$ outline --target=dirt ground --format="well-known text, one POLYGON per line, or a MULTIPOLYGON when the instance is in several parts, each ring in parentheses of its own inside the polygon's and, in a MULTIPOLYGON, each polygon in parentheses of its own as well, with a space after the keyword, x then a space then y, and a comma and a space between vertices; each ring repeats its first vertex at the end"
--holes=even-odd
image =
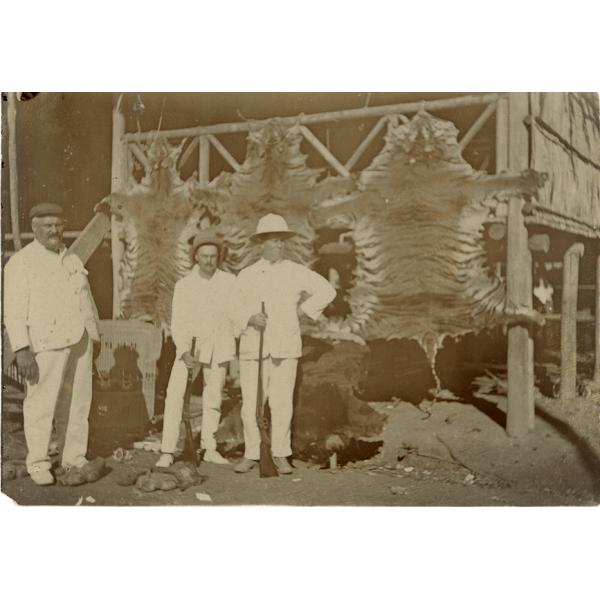
MULTIPOLYGON (((144 492, 133 486, 121 487, 115 477, 121 464, 112 457, 107 459, 105 473, 99 481, 74 487, 53 486, 42 488, 35 485, 27 476, 2 482, 2 491, 20 505, 152 506, 159 505, 194 505, 409 506, 586 506, 600 504, 600 440, 598 434, 598 397, 578 398, 566 412, 552 399, 537 397, 535 430, 519 441, 509 438, 501 425, 505 397, 488 395, 477 400, 478 406, 457 401, 426 401, 416 406, 407 402, 373 403, 373 407, 389 416, 379 452, 367 460, 352 461, 335 468, 294 460, 294 474, 261 480, 257 469, 245 475, 234 474, 231 466, 202 463, 200 470, 206 481, 183 490, 144 492)), ((3 418, 3 465, 22 461, 25 454, 24 438, 13 418, 3 418)), ((158 456, 154 451, 135 449, 126 465, 141 469, 152 467, 158 456)))

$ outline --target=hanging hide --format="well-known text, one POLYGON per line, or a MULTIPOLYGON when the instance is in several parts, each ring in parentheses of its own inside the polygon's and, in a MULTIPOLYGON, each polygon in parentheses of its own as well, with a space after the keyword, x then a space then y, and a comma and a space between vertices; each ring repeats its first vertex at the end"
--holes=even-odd
POLYGON ((250 130, 246 158, 239 171, 235 173, 223 173, 210 184, 209 191, 218 198, 220 228, 228 244, 229 251, 224 267, 233 272, 237 272, 256 261, 260 255, 260 248, 249 240, 260 217, 271 212, 279 214, 285 218, 290 228, 299 234, 286 243, 286 257, 304 265, 310 265, 315 259, 314 247, 315 233, 308 221, 308 214, 313 198, 311 191, 315 186, 321 171, 306 167, 306 156, 299 150, 303 139, 298 126, 285 126, 276 118, 261 126, 250 130))
POLYGON ((354 191, 324 201, 316 211, 316 219, 329 225, 351 229, 357 263, 353 285, 348 294, 351 313, 343 322, 331 322, 330 329, 336 335, 357 335, 365 339, 414 339, 423 347, 433 368, 436 353, 445 336, 459 336, 491 325, 504 310, 505 284, 488 267, 482 242, 483 224, 495 201, 492 192, 509 188, 533 190, 538 183, 535 177, 491 177, 475 171, 462 159, 455 126, 421 111, 407 124, 394 124, 389 127, 382 151, 360 175, 354 191))
POLYGON ((172 294, 176 281, 188 272, 192 265, 190 253, 191 241, 204 221, 213 219, 211 211, 215 210, 208 195, 193 191, 196 184, 193 179, 183 182, 179 177, 176 166, 182 145, 174 146, 159 138, 147 151, 149 166, 145 176, 139 184, 130 179, 130 192, 125 194, 113 194, 102 202, 110 207, 124 250, 119 270, 120 278, 115 284, 119 287, 120 307, 120 317, 128 319, 138 319, 153 323, 168 331, 171 313, 172 294))

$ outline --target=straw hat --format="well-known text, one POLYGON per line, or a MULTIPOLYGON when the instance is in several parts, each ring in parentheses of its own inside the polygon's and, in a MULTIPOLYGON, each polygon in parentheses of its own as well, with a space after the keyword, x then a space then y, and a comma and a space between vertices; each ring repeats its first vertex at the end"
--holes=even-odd
POLYGON ((212 245, 216 246, 219 250, 220 253, 223 247, 223 242, 219 236, 214 228, 210 227, 199 231, 196 235, 193 240, 192 247, 192 256, 195 256, 196 252, 198 248, 204 245, 212 245))
POLYGON ((266 234, 276 233, 281 234, 286 237, 291 237, 297 234, 290 230, 284 218, 279 215, 273 213, 269 213, 261 218, 258 222, 255 233, 251 235, 251 239, 257 240, 262 236, 266 234))

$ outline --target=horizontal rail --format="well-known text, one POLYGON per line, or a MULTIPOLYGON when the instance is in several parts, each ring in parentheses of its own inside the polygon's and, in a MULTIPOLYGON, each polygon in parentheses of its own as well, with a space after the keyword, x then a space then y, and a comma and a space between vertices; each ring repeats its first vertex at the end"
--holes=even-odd
MULTIPOLYGON (((76 238, 82 231, 63 231, 63 237, 68 239, 72 238, 76 238)), ((20 234, 20 238, 25 239, 33 239, 34 235, 32 232, 25 232, 20 234)), ((13 241, 14 237, 12 233, 4 233, 4 239, 13 241)))
MULTIPOLYGON (((421 110, 429 111, 488 104, 496 101, 502 95, 495 93, 468 95, 444 99, 377 106, 355 109, 349 109, 280 118, 281 123, 292 125, 296 123, 305 125, 327 121, 337 121, 360 118, 379 117, 389 114, 397 114, 417 112, 421 110)), ((216 134, 244 132, 269 121, 271 119, 265 119, 212 125, 170 130, 152 130, 144 132, 128 133, 124 134, 124 139, 129 142, 138 142, 158 138, 175 138, 190 137, 208 134, 216 134)))

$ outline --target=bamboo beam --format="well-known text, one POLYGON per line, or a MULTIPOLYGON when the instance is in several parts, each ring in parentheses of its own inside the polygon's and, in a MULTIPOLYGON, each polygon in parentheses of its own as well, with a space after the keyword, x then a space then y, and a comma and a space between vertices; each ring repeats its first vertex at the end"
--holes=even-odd
POLYGON ((237 161, 214 135, 208 133, 207 137, 210 142, 231 167, 236 171, 239 171, 241 166, 237 161))
POLYGON ((210 144, 208 138, 205 136, 200 136, 199 141, 199 166, 198 175, 200 184, 204 186, 208 185, 210 178, 210 144))
POLYGON ((378 120, 378 121, 373 127, 365 138, 359 145, 345 164, 345 168, 350 172, 365 151, 388 121, 388 117, 384 116, 378 120))
POLYGON ((350 178, 351 175, 348 169, 338 161, 338 160, 314 134, 312 131, 303 125, 301 125, 300 130, 304 137, 338 173, 345 177, 350 178))
MULTIPOLYGON (((75 230, 63 231, 63 238, 70 239, 74 239, 82 232, 75 230)), ((20 234, 20 238, 24 240, 31 240, 34 238, 34 234, 31 232, 24 232, 20 234)), ((13 241, 16 237, 11 233, 6 233, 4 236, 5 240, 13 241)))
POLYGON ((497 107, 497 103, 489 103, 486 107, 459 142, 459 147, 461 151, 468 145, 495 112, 497 107))
MULTIPOLYGON (((376 117, 391 114, 414 113, 420 110, 432 111, 487 104, 494 102, 499 98, 499 94, 492 93, 488 94, 460 96, 446 99, 395 104, 343 110, 288 117, 279 120, 285 125, 302 124, 307 125, 321 122, 376 117)), ((249 122, 243 122, 219 124, 172 130, 150 131, 126 134, 126 140, 131 141, 144 141, 155 137, 174 138, 212 134, 233 133, 249 131, 250 127, 254 128, 261 123, 266 123, 269 119, 249 122)))
POLYGON ((130 143, 129 148, 134 156, 140 163, 144 169, 147 174, 151 169, 151 165, 147 157, 141 148, 137 143, 130 143))
POLYGON ((178 165, 180 169, 188 160, 199 143, 199 138, 194 136, 190 142, 179 159, 178 165))
MULTIPOLYGON (((508 351, 507 362, 508 384, 507 417, 506 427, 508 435, 521 438, 534 428, 535 407, 534 400, 534 348, 531 324, 516 322, 508 326, 508 351)), ((523 196, 514 194, 508 201, 507 235, 507 306, 511 309, 531 311, 533 307, 532 257, 528 245, 528 233, 523 213, 525 202, 523 196)), ((527 94, 509 94, 507 99, 500 99, 497 108, 497 172, 505 170, 520 172, 527 169, 529 161, 528 150, 528 131, 523 121, 528 111, 528 101, 527 94)))
POLYGON ((22 246, 20 235, 18 183, 17 160, 16 129, 16 104, 17 102, 16 93, 9 91, 8 96, 7 121, 8 145, 9 180, 11 219, 11 227, 14 238, 14 247, 16 251, 20 250, 22 246))
MULTIPOLYGON (((121 111, 122 93, 118 99, 113 109, 112 116, 112 152, 111 175, 111 193, 125 192, 127 184, 128 171, 127 167, 128 153, 127 144, 123 139, 125 132, 125 117, 121 111)), ((120 273, 120 264, 124 250, 124 245, 119 236, 119 226, 114 215, 111 215, 111 251, 113 282, 113 303, 112 318, 115 319, 121 316, 120 301, 120 288, 121 284, 120 273)))
POLYGON ((496 173, 500 173, 508 169, 508 148, 509 144, 508 137, 509 126, 508 117, 508 99, 504 97, 497 99, 496 114, 496 173))
POLYGON ((597 386, 600 387, 600 250, 596 262, 596 303, 595 326, 595 359, 594 380, 597 386))
POLYGON ((561 374, 560 397, 561 402, 566 403, 575 399, 576 395, 577 349, 577 307, 579 268, 580 258, 584 252, 584 247, 582 243, 574 243, 565 253, 563 263, 563 282, 561 316, 561 374))

